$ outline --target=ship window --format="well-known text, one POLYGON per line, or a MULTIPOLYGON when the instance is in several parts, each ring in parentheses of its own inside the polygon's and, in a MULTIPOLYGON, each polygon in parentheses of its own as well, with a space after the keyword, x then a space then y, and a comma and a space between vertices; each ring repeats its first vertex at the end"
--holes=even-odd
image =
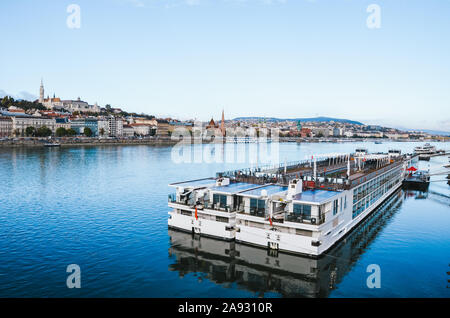
POLYGON ((260 200, 252 198, 250 200, 250 211, 253 212, 264 211, 265 209, 265 200, 260 200))
POLYGON ((333 215, 337 214, 338 210, 338 201, 337 199, 333 201, 333 215))
POLYGON ((310 205, 302 204, 294 204, 293 208, 293 212, 294 214, 299 216, 301 214, 304 219, 308 219, 311 218, 311 207, 310 205))
POLYGON ((215 204, 219 204, 221 208, 222 207, 226 207, 227 203, 226 205, 227 200, 226 195, 214 194, 213 195, 213 203, 215 204))
POLYGON ((224 217, 216 216, 215 219, 216 217, 216 221, 226 223, 228 223, 228 218, 224 217))

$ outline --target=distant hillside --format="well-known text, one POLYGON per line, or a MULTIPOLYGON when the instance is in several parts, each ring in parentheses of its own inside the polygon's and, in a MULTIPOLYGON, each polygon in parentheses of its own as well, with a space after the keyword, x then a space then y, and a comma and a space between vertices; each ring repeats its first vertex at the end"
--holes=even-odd
POLYGON ((238 117, 233 120, 246 121, 264 121, 268 122, 289 121, 311 122, 332 122, 330 121, 359 125, 363 125, 363 123, 346 119, 342 119, 327 117, 302 118, 285 118, 263 117, 238 117))
POLYGON ((449 131, 445 131, 433 130, 421 129, 423 130, 411 130, 414 131, 419 132, 423 132, 434 135, 446 136, 450 136, 450 132, 449 131))

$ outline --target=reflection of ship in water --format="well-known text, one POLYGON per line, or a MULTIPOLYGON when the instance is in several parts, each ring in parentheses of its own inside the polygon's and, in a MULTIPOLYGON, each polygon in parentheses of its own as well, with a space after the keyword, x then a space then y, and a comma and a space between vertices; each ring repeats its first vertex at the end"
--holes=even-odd
POLYGON ((402 191, 399 190, 381 205, 354 230, 334 247, 321 257, 316 259, 278 252, 232 242, 223 241, 189 234, 175 230, 169 230, 171 245, 169 252, 170 256, 174 258, 174 263, 170 265, 169 270, 178 271, 180 276, 195 272, 199 279, 206 279, 226 287, 236 283, 239 288, 254 292, 260 297, 267 293, 275 293, 285 297, 327 297, 350 269, 365 250, 398 209, 403 201, 402 191))

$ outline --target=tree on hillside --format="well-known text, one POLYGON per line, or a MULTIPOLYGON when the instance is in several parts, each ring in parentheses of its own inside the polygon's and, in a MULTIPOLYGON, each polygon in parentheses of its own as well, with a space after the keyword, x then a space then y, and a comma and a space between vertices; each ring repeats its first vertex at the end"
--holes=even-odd
POLYGON ((5 96, 1 101, 1 103, 0 101, 2 107, 7 108, 13 105, 14 101, 14 99, 13 98, 9 96, 5 96))
POLYGON ((9 96, 5 96, 0 102, 1 106, 5 108, 10 108, 8 107, 14 106, 22 109, 26 111, 34 109, 41 110, 46 110, 46 107, 42 105, 42 104, 38 102, 34 102, 23 100, 17 101, 13 98, 9 96))

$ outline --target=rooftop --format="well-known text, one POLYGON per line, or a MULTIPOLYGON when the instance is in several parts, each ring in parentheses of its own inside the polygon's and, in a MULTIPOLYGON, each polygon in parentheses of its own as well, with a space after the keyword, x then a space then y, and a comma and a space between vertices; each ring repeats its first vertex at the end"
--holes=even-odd
POLYGON ((276 185, 270 184, 272 185, 268 185, 255 189, 247 190, 240 193, 240 195, 250 196, 261 197, 262 195, 262 190, 266 191, 268 196, 282 192, 287 191, 289 187, 285 186, 276 185))
POLYGON ((339 194, 339 192, 335 191, 322 190, 318 189, 314 189, 312 190, 307 190, 294 196, 293 199, 295 201, 302 201, 316 203, 322 203, 339 194))
POLYGON ((238 182, 236 183, 232 183, 228 184, 230 185, 213 187, 210 191, 217 192, 228 194, 235 194, 248 190, 260 187, 262 186, 260 185, 249 183, 242 182, 238 182))
POLYGON ((168 186, 172 186, 177 187, 191 188, 195 189, 196 188, 201 188, 206 186, 215 184, 215 179, 211 178, 204 178, 206 179, 201 179, 188 181, 182 182, 173 183, 168 186))

